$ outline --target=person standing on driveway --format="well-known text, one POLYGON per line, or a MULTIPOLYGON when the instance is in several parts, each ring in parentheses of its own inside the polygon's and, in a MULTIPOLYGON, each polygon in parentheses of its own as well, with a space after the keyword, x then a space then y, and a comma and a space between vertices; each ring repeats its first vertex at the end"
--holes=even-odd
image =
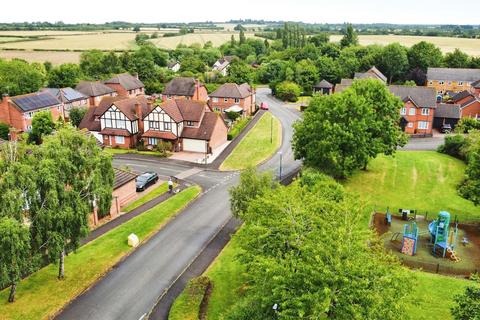
POLYGON ((170 176, 168 183, 169 194, 170 193, 172 193, 173 189, 173 182, 171 177, 170 176))

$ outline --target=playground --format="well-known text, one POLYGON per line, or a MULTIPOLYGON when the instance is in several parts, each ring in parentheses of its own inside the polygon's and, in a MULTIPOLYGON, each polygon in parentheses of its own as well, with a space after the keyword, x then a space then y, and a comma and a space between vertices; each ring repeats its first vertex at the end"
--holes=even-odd
POLYGON ((386 213, 374 213, 372 221, 373 226, 383 242, 386 248, 399 257, 403 264, 414 269, 422 269, 429 272, 450 275, 462 275, 467 276, 480 270, 480 227, 476 225, 461 224, 457 221, 455 216, 447 212, 442 212, 434 214, 421 215, 412 210, 399 210, 394 212, 387 209, 386 213))

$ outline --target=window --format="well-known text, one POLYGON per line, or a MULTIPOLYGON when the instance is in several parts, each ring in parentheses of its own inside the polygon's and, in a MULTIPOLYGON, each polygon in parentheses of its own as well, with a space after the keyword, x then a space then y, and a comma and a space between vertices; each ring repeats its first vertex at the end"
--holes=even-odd
POLYGON ((235 101, 235 103, 240 103, 240 99, 236 98, 235 101))
POLYGON ((165 131, 173 129, 172 128, 171 123, 169 122, 164 122, 164 129, 165 131))
POLYGON ((418 124, 418 129, 422 129, 424 130, 428 129, 428 122, 424 121, 420 121, 418 124))
POLYGON ((153 129, 159 130, 160 128, 160 122, 158 121, 150 121, 150 128, 153 129))
POLYGON ((32 130, 32 126, 31 125, 27 125, 27 128, 26 126, 27 131, 31 132, 30 131, 32 130))
POLYGON ((458 83, 459 86, 463 86, 463 81, 461 81, 459 82, 458 83))
POLYGON ((61 106, 59 105, 56 107, 59 112, 61 110, 61 106))
POLYGON ((228 102, 230 100, 228 98, 224 98, 224 102, 228 102))
POLYGON ((439 81, 440 86, 441 85, 444 85, 444 81, 439 81))
POLYGON ((157 145, 157 138, 148 138, 148 144, 151 145, 157 145))
POLYGON ((124 144, 125 142, 125 138, 122 136, 115 136, 115 142, 118 144, 124 144))
POLYGON ((402 115, 406 115, 407 114, 406 107, 402 107, 400 111, 401 116, 402 115))
POLYGON ((409 110, 409 114, 410 116, 414 116, 416 113, 416 111, 414 107, 411 107, 409 110))
POLYGON ((103 115, 105 122, 105 127, 109 128, 126 129, 126 121, 124 115, 119 111, 108 111, 103 115))
POLYGON ((173 98, 169 95, 167 95, 167 100, 171 100, 173 98))
POLYGON ((433 81, 429 81, 429 85, 433 85, 433 81))
POLYGON ((408 128, 413 128, 413 123, 411 122, 408 123, 408 128))
POLYGON ((214 111, 220 112, 222 110, 218 107, 214 107, 214 111))
POLYGON ((213 102, 218 102, 219 98, 218 100, 218 97, 214 97, 212 98, 213 102))
POLYGON ((429 113, 429 109, 427 108, 422 108, 422 110, 421 114, 423 115, 427 115, 428 117, 429 113))
POLYGON ((192 121, 187 121, 187 126, 194 126, 194 122, 192 121))

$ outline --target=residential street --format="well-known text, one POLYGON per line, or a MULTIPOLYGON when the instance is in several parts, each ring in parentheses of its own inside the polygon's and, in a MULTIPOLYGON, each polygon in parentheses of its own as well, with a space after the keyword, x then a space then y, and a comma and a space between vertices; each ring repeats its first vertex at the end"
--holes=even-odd
MULTIPOLYGON (((199 254, 209 242, 231 218, 227 189, 238 182, 238 172, 222 172, 206 169, 201 171, 192 170, 192 175, 183 178, 188 182, 199 184, 204 189, 200 197, 160 231, 108 274, 91 289, 72 302, 57 318, 62 319, 141 319, 148 314, 160 298, 199 254)), ((261 165, 261 170, 274 170, 278 176, 281 158, 283 176, 299 168, 300 161, 294 161, 290 145, 292 134, 292 123, 299 118, 299 111, 285 107, 282 103, 268 95, 269 89, 259 89, 257 93, 257 102, 266 101, 269 105, 272 113, 281 121, 283 128, 283 141, 281 149, 281 155, 277 154, 271 159, 261 165)), ((193 165, 184 164, 161 159, 159 160, 145 159, 140 156, 125 155, 114 160, 115 166, 128 166, 134 170, 143 171, 152 170, 163 176, 176 176, 192 169, 193 165)))

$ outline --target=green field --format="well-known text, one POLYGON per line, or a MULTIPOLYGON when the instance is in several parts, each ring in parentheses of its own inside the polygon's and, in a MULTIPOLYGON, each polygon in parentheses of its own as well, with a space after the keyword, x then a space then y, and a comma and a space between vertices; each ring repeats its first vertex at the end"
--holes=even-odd
POLYGON ((257 165, 272 156, 281 145, 282 141, 282 129, 279 120, 267 112, 260 119, 250 131, 246 135, 222 164, 220 168, 222 170, 240 170, 248 167, 257 165), (271 142, 271 133, 273 133, 273 142, 271 142))
POLYGON ((420 214, 428 213, 436 215, 439 211, 444 210, 458 216, 461 222, 480 220, 479 208, 474 206, 473 203, 459 196, 456 189, 457 185, 461 182, 466 165, 461 161, 452 157, 432 151, 398 151, 394 157, 380 156, 369 163, 368 170, 359 172, 349 179, 345 185, 348 190, 359 194, 362 200, 366 201, 370 209, 384 212, 388 206, 395 213, 399 208, 412 209, 418 210, 420 214))
POLYGON ((17 301, 13 303, 6 302, 10 290, 6 289, 0 292, 0 319, 36 320, 50 318, 66 304, 92 285, 118 262, 133 250, 127 243, 128 234, 135 233, 141 241, 145 241, 164 226, 167 222, 179 212, 201 192, 199 187, 193 186, 170 198, 164 202, 127 222, 82 247, 75 253, 69 254, 65 259, 65 280, 57 280, 58 266, 53 264, 41 269, 24 280, 19 284, 16 297, 17 301))

